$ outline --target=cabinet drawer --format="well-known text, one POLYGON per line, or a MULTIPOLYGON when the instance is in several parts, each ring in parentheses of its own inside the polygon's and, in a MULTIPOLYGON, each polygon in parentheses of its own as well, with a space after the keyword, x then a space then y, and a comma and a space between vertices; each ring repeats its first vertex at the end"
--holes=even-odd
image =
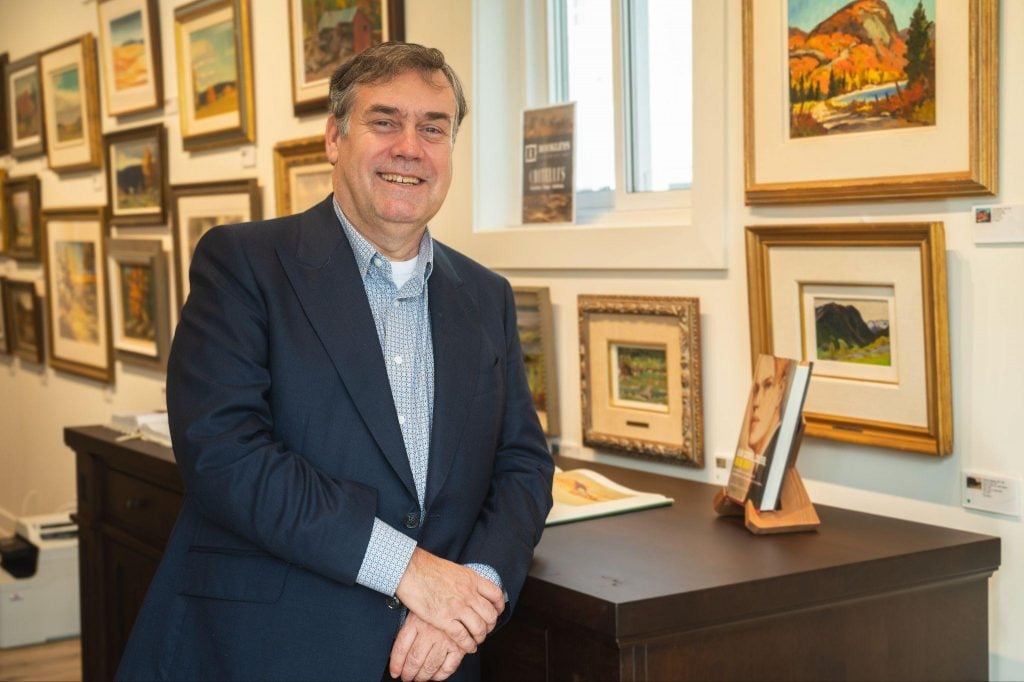
POLYGON ((107 470, 105 480, 103 519, 119 527, 158 550, 163 550, 178 515, 181 503, 180 495, 138 478, 113 470, 107 470))

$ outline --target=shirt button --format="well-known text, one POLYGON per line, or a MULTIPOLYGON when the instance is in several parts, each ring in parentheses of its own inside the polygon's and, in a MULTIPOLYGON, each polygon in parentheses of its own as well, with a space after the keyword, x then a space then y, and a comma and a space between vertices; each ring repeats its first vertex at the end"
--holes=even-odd
POLYGON ((411 512, 407 514, 405 520, 405 524, 406 528, 411 529, 416 529, 419 525, 419 515, 415 512, 411 512))
POLYGON ((404 361, 403 360, 401 355, 397 355, 394 357, 394 361, 396 364, 400 364, 404 361))
POLYGON ((373 264, 378 267, 382 267, 383 263, 381 259, 379 257, 375 257, 373 260, 373 264))
POLYGON ((398 308, 400 305, 400 301, 396 299, 393 304, 395 308, 398 308))
POLYGON ((394 610, 399 608, 401 604, 398 598, 394 596, 390 596, 386 598, 386 604, 387 608, 394 610))
POLYGON ((399 414, 398 419, 400 425, 404 425, 404 424, 406 420, 405 416, 399 414))

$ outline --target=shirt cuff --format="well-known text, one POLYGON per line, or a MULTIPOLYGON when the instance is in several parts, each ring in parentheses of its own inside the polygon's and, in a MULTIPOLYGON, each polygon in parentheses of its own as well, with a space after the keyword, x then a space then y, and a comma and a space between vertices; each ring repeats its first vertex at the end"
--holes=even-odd
POLYGON ((375 517, 368 545, 356 579, 359 584, 389 596, 393 596, 417 546, 417 542, 375 517))
POLYGON ((505 600, 508 601, 508 596, 503 587, 500 577, 494 568, 485 564, 471 563, 464 566, 472 570, 482 577, 488 580, 498 586, 502 590, 505 600))

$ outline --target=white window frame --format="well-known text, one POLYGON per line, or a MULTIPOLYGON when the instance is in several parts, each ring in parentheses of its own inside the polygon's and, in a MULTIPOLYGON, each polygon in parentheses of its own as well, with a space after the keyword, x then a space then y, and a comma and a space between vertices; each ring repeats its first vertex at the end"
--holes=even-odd
MULTIPOLYGON (((471 129, 473 162, 473 224, 449 236, 452 245, 489 266, 500 269, 722 269, 726 268, 725 231, 726 218, 725 187, 726 4, 720 0, 694 0, 694 54, 708 56, 693 75, 694 113, 694 178, 691 190, 633 193, 625 192, 625 176, 617 184, 616 207, 586 224, 538 226, 520 224, 522 176, 521 149, 522 109, 548 105, 547 55, 553 51, 548 41, 546 0, 474 0, 471 129)), ((626 164, 622 111, 616 118, 616 163, 620 177, 626 164)), ((622 60, 614 59, 613 76, 616 92, 621 92, 622 60)), ((620 54, 620 31, 613 36, 615 54, 620 54)), ((613 0, 618 17, 620 0, 613 0)))

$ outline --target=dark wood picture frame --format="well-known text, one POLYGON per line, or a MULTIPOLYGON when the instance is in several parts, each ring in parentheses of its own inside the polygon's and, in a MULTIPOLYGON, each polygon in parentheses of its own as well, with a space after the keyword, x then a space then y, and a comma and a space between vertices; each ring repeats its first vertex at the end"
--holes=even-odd
POLYGON ((42 255, 42 240, 40 206, 40 182, 37 176, 8 177, 3 183, 3 241, 6 256, 19 260, 33 262, 40 262, 42 255), (27 195, 28 229, 19 229, 20 223, 15 205, 15 197, 22 194, 27 195), (27 235, 28 244, 24 243, 27 235))
POLYGON ((43 107, 42 85, 40 75, 39 54, 37 53, 7 64, 4 70, 3 95, 0 95, 0 101, 6 96, 6 106, 7 130, 10 153, 17 158, 34 157, 46 152, 46 131, 43 107), (29 119, 26 130, 19 130, 19 93, 16 86, 18 82, 29 86, 29 91, 22 93, 26 99, 27 115, 29 119))
POLYGON ((44 347, 42 299, 37 293, 35 281, 9 280, 5 284, 3 295, 3 305, 6 318, 6 333, 11 353, 28 362, 40 364, 44 361, 44 347), (22 305, 26 300, 30 302, 27 308, 22 305))
POLYGON ((166 223, 167 181, 168 170, 166 129, 162 123, 104 134, 104 150, 107 173, 107 200, 110 222, 117 226, 161 225, 166 223), (145 150, 156 150, 156 159, 139 159, 139 163, 121 168, 122 155, 131 145, 144 142, 145 150), (125 200, 142 195, 148 196, 150 204, 137 209, 122 204, 125 200), (151 205, 154 198, 157 205, 151 205))

